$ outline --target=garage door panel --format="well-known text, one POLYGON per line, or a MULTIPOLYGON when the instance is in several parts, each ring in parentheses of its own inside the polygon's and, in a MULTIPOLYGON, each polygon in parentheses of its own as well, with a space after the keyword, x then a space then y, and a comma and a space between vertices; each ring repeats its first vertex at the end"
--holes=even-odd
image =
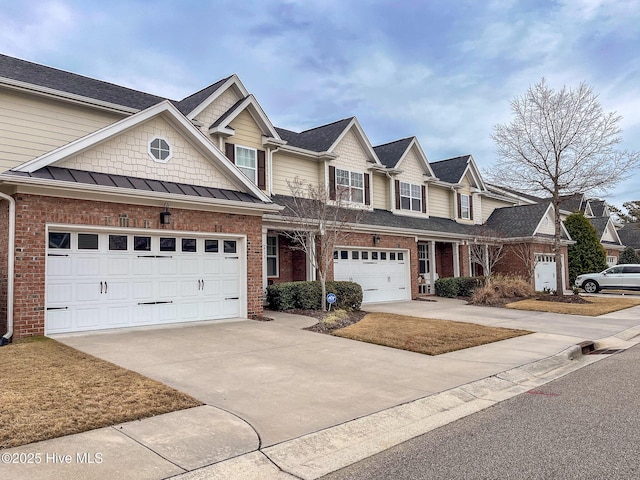
MULTIPOLYGON (((193 251, 166 252, 159 249, 170 247, 172 238, 177 249, 185 248, 178 234, 161 244, 158 236, 148 235, 150 241, 144 245, 145 251, 137 251, 141 244, 133 240, 133 234, 122 232, 108 232, 95 234, 99 241, 91 244, 93 249, 89 250, 86 241, 83 245, 84 251, 77 248, 80 243, 76 233, 70 232, 71 242, 48 247, 46 296, 47 300, 46 333, 56 333, 193 321, 209 319, 234 318, 239 316, 242 287, 240 279, 247 275, 239 270, 244 264, 240 259, 244 254, 241 241, 199 236, 193 251), (120 238, 118 242, 109 242, 111 236, 120 238), (129 250, 109 250, 110 246, 129 250)), ((162 238, 172 237, 168 231, 162 238)))

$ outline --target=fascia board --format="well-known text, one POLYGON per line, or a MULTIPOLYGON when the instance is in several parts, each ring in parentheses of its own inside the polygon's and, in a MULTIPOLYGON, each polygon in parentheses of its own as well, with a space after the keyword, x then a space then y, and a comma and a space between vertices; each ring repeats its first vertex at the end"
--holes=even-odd
POLYGON ((339 157, 335 154, 331 153, 327 151, 321 152, 316 152, 309 150, 289 145, 283 145, 280 147, 280 151, 292 153, 306 157, 310 157, 315 159, 319 161, 330 161, 339 157))
POLYGON ((228 200, 186 196, 177 194, 120 188, 108 186, 85 184, 29 177, 17 177, 10 175, 0 174, 0 184, 16 186, 18 191, 38 193, 38 190, 46 190, 48 195, 66 198, 85 198, 82 194, 102 197, 104 201, 109 201, 113 203, 128 203, 148 205, 162 205, 169 202, 175 205, 179 204, 194 210, 215 207, 219 207, 227 211, 232 208, 235 212, 259 212, 276 212, 284 208, 274 203, 258 204, 228 200))
POLYGON ((237 93, 242 97, 248 96, 248 92, 236 74, 234 74, 205 100, 199 104, 196 108, 189 113, 186 117, 190 120, 194 118, 206 108, 229 88, 235 88, 237 93))
POLYGON ((369 154, 370 158, 374 160, 375 163, 379 165, 383 165, 378 158, 374 150, 372 145, 363 130, 357 118, 353 117, 351 121, 334 142, 327 151, 332 152, 351 129, 354 128, 356 129, 356 135, 359 139, 365 149, 369 154))
POLYGON ((98 100, 91 98, 29 83, 15 80, 4 77, 0 77, 0 83, 12 89, 41 95, 46 97, 60 99, 77 104, 86 105, 113 112, 130 115, 138 112, 141 110, 122 105, 98 100))

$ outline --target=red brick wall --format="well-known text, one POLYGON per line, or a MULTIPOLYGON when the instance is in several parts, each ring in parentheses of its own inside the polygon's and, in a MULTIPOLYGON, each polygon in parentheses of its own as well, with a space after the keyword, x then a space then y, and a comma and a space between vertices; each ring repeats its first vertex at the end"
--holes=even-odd
MULTIPOLYGON (((506 244, 504 250, 504 255, 494 269, 496 273, 521 276, 527 279, 528 275, 525 266, 514 250, 518 246, 506 244)), ((553 253, 553 246, 550 244, 533 243, 530 250, 532 255, 535 253, 553 253)), ((571 288, 568 275, 568 256, 567 247, 561 247, 561 253, 564 259, 565 288, 571 288)), ((535 286, 535 277, 533 276, 530 278, 532 286, 535 286)))
POLYGON ((436 242, 436 271, 438 274, 439 278, 454 277, 453 260, 453 244, 450 243, 436 242))
MULTIPOLYGON (((279 277, 269 277, 268 280, 271 283, 281 283, 306 280, 306 259, 304 251, 291 248, 291 240, 285 236, 278 235, 279 277)), ((275 236, 277 233, 269 231, 268 236, 275 236)))
POLYGON ((119 229, 118 216, 125 213, 129 219, 129 227, 141 228, 148 219, 150 229, 184 230, 191 231, 242 234, 247 235, 247 276, 248 316, 261 316, 263 311, 262 262, 262 220, 260 216, 239 215, 175 209, 171 209, 171 225, 159 226, 159 214, 163 208, 92 201, 66 199, 24 194, 16 194, 16 263, 14 325, 14 338, 35 335, 42 335, 44 331, 45 271, 45 227, 47 223, 78 225, 110 226, 119 229))

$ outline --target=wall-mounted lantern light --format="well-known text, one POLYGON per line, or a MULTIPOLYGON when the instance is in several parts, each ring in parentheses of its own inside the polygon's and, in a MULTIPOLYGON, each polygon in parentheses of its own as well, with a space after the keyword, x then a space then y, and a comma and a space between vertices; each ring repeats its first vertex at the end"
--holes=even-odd
POLYGON ((374 234, 373 237, 373 244, 374 246, 379 244, 380 242, 380 236, 378 234, 374 234))
POLYGON ((169 211, 168 206, 166 203, 164 206, 164 211, 160 213, 160 224, 162 225, 166 225, 170 224, 171 218, 170 220, 171 214, 169 211))

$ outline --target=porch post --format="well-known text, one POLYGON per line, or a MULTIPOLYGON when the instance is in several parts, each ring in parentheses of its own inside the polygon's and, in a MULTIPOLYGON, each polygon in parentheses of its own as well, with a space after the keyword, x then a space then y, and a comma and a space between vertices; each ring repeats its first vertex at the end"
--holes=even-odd
POLYGON ((263 299, 266 303, 266 289, 268 285, 267 259, 267 234, 268 230, 265 226, 262 229, 262 274, 263 292, 264 296, 263 299))
POLYGON ((460 270, 459 251, 459 247, 460 243, 458 242, 453 242, 453 265, 454 277, 460 277, 460 270))
POLYGON ((316 255, 316 249, 315 234, 310 232, 307 236, 306 240, 308 247, 307 251, 311 253, 306 259, 307 281, 315 281, 317 277, 316 270, 310 257, 312 256, 315 257, 316 255))
POLYGON ((435 241, 428 241, 429 249, 429 253, 428 257, 429 265, 429 275, 430 289, 430 293, 434 293, 435 289, 436 271, 436 256, 435 241))

